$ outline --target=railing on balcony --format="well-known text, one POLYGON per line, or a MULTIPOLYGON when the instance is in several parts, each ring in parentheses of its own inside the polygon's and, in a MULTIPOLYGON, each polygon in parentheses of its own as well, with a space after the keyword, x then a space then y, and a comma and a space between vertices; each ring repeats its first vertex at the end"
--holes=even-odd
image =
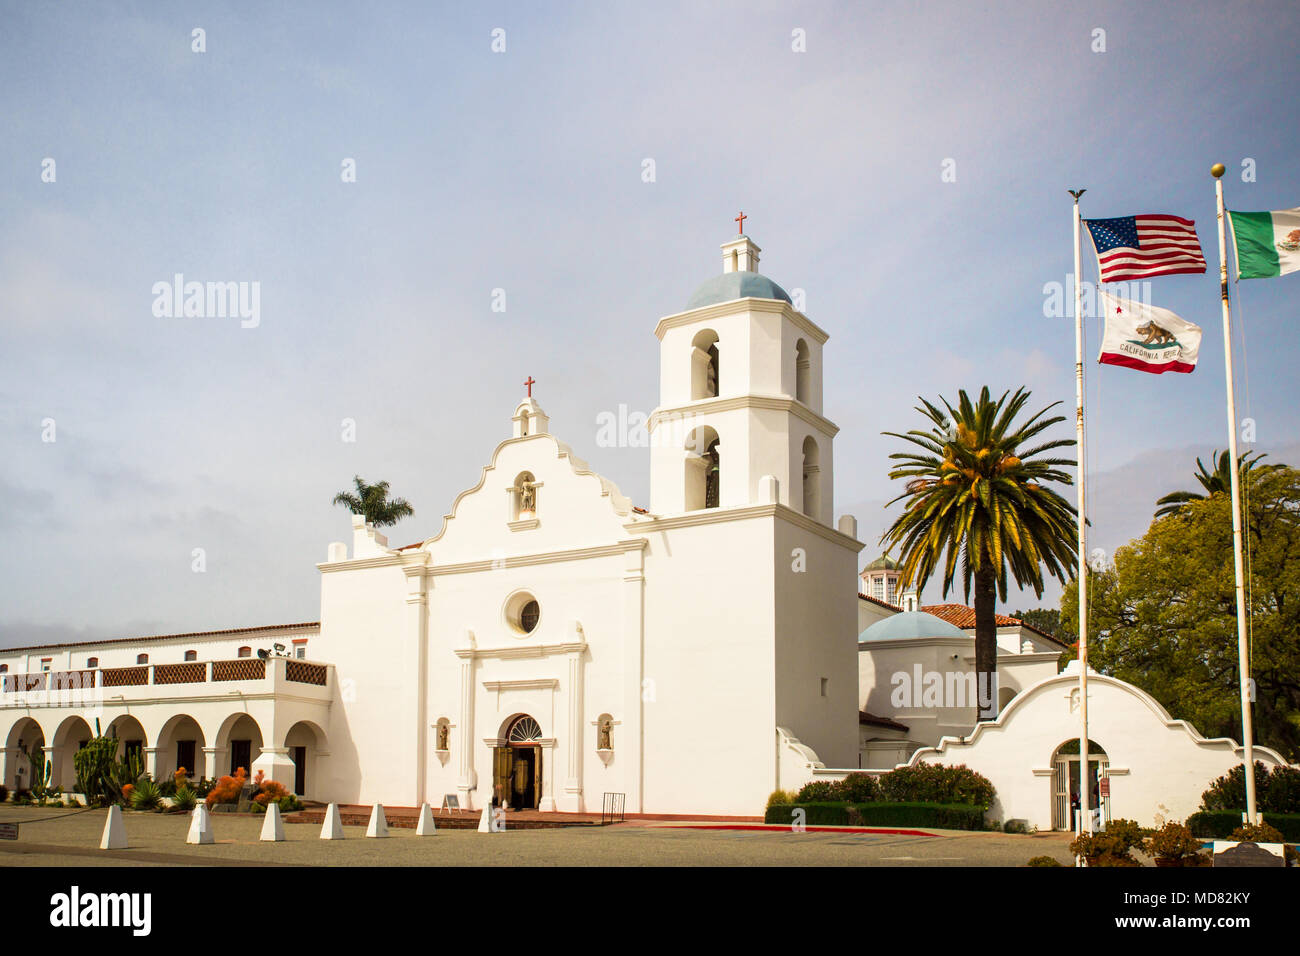
POLYGON ((111 687, 144 686, 149 683, 149 666, 140 666, 116 668, 105 668, 101 670, 102 680, 102 686, 106 688, 111 687))
POLYGON ((213 661, 212 666, 212 681, 255 680, 265 678, 266 660, 259 658, 243 658, 229 661, 213 661))
MULTIPOLYGON (((264 680, 275 675, 268 671, 268 660, 273 665, 282 658, 240 658, 232 660, 204 662, 198 661, 66 671, 0 675, 0 689, 6 694, 24 694, 31 692, 75 690, 90 688, 116 688, 264 680)), ((329 670, 328 665, 284 657, 283 681, 327 687, 329 670)))
POLYGON ((286 664, 286 680, 295 682, 325 686, 327 682, 327 674, 328 670, 325 665, 309 663, 305 661, 294 659, 289 659, 286 664))
POLYGON ((207 681, 207 662, 186 662, 184 663, 162 664, 154 665, 154 671, 153 684, 166 684, 202 683, 207 681))

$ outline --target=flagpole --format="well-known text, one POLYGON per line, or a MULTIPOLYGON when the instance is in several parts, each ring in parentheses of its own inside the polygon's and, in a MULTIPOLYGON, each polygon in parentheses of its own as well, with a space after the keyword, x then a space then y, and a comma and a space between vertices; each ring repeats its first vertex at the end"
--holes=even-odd
POLYGON ((1079 833, 1093 833, 1089 779, 1087 672, 1088 668, 1087 641, 1086 530, 1085 491, 1083 337, 1083 323, 1081 277, 1081 223, 1079 199, 1086 189, 1069 190, 1074 199, 1073 212, 1076 360, 1076 442, 1078 458, 1077 528, 1078 532, 1077 574, 1079 619, 1078 643, 1080 734, 1080 810, 1079 833))
POLYGON ((1236 435, 1235 395, 1225 231, 1225 211, 1221 178, 1225 171, 1224 164, 1215 164, 1211 170, 1216 189, 1218 238, 1220 261, 1220 281, 1225 353, 1229 455, 1231 463, 1231 495, 1239 666, 1239 685, 1242 719, 1243 755, 1246 792, 1246 822, 1252 826, 1257 822, 1256 794, 1253 754, 1253 724, 1250 704, 1247 620, 1243 558, 1243 540, 1239 468, 1236 435))

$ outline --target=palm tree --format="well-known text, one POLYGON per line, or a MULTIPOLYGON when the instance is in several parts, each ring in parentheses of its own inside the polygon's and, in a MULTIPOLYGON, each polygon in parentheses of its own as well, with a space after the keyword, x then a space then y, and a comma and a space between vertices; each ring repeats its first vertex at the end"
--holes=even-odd
MULTIPOLYGON (((1216 494, 1229 494, 1231 487, 1231 477, 1228 450, 1221 453, 1216 452, 1217 464, 1213 472, 1207 471, 1201 459, 1197 458, 1198 472, 1193 475, 1205 492, 1177 491, 1158 498, 1155 518, 1179 512, 1189 502, 1205 500, 1216 494)), ((1239 478, 1243 484, 1247 474, 1257 468, 1258 461, 1267 455, 1260 453, 1253 457, 1245 453, 1238 457, 1239 478)), ((1258 473, 1263 474, 1281 469, 1283 464, 1258 465, 1258 473)))
POLYGON ((880 540, 890 548, 898 544, 904 585, 921 587, 942 566, 944 597, 960 573, 967 603, 974 583, 976 670, 981 695, 980 718, 996 714, 996 634, 995 595, 1005 603, 1009 569, 1018 586, 1030 585, 1040 598, 1044 587, 1042 567, 1064 583, 1077 572, 1077 510, 1044 482, 1072 483, 1072 477, 1060 467, 1075 465, 1073 458, 1034 458, 1048 451, 1076 444, 1073 439, 1056 439, 1022 450, 1023 445, 1065 417, 1043 418, 1059 401, 1018 424, 1014 422, 1031 395, 1023 387, 1008 399, 1007 391, 994 403, 986 386, 974 405, 964 390, 955 409, 942 397, 943 411, 923 398, 921 412, 933 426, 928 431, 884 432, 922 448, 889 456, 903 463, 890 471, 890 479, 907 479, 904 492, 888 504, 907 499, 905 508, 880 540))
POLYGON ((368 484, 359 476, 354 476, 354 485, 357 493, 341 492, 334 497, 333 504, 346 506, 353 514, 364 515, 368 523, 376 527, 393 526, 401 519, 415 514, 413 508, 404 498, 388 500, 389 482, 383 481, 373 484, 368 484))

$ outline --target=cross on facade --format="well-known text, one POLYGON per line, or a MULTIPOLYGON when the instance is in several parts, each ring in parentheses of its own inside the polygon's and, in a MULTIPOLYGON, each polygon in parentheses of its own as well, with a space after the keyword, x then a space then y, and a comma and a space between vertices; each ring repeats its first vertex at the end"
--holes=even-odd
POLYGON ((747 217, 742 211, 733 221, 738 222, 738 234, 743 236, 743 222, 747 217))
POLYGON ((527 388, 527 393, 528 397, 532 398, 532 386, 537 383, 530 375, 524 384, 527 388))

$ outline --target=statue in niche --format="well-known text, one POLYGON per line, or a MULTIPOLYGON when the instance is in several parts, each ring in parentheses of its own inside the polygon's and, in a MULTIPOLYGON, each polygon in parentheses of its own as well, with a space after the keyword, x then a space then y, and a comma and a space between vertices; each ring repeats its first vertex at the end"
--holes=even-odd
POLYGON ((613 723, 612 718, 606 717, 599 722, 598 727, 598 750, 612 750, 612 735, 613 723))
POLYGON ((444 751, 449 750, 449 724, 440 722, 437 728, 437 750, 444 751))
POLYGON ((534 514, 536 509, 536 484, 528 475, 520 480, 518 490, 521 516, 534 514))

